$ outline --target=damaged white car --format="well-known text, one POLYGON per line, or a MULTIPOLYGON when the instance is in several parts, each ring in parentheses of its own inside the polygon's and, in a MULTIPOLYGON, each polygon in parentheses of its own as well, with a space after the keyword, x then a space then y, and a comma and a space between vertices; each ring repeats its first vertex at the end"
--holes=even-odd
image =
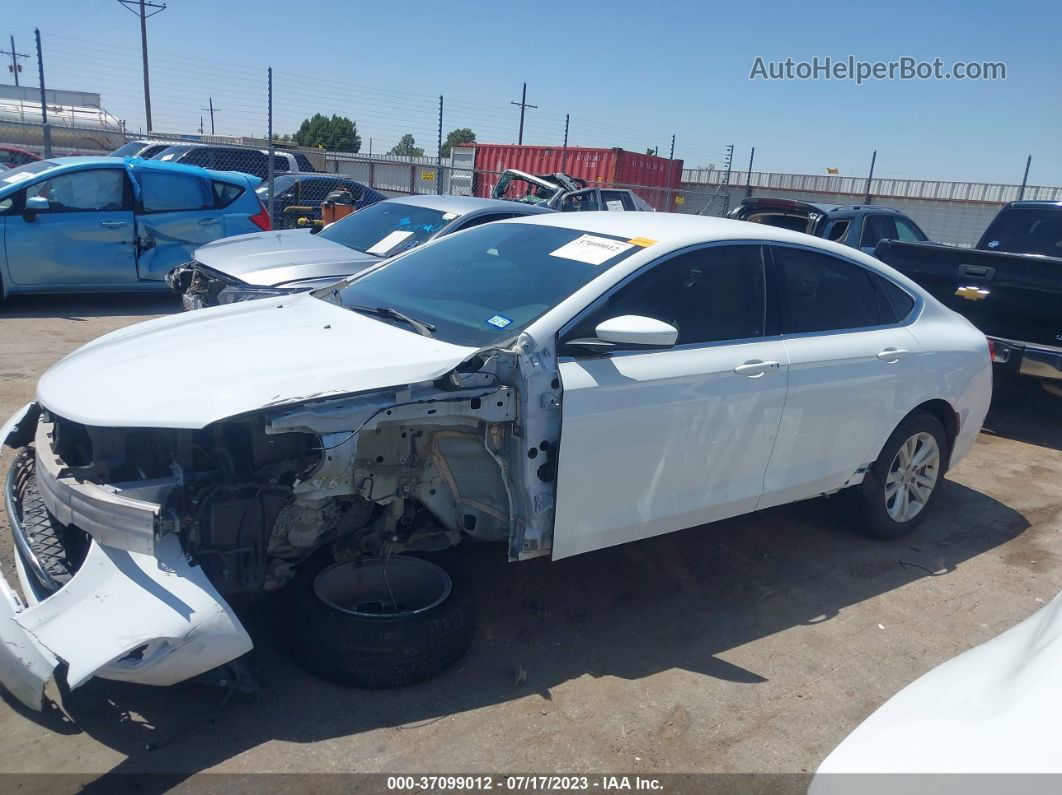
POLYGON ((425 679, 458 658, 470 642, 474 616, 466 587, 428 555, 470 539, 496 542, 511 561, 547 555, 560 558, 847 488, 863 508, 859 522, 875 537, 899 537, 923 520, 947 469, 970 450, 989 405, 992 378, 985 337, 910 281, 860 252, 795 232, 727 220, 645 213, 584 213, 502 221, 440 239, 320 291, 157 319, 108 334, 66 357, 40 379, 36 400, 7 421, 0 438, 16 451, 5 491, 22 593, 4 584, 0 608, 0 681, 25 704, 39 709, 47 682, 71 689, 93 676, 159 685, 187 679, 238 658, 253 644, 226 600, 240 594, 276 590, 288 636, 302 663, 321 676, 356 685, 389 686, 425 679))

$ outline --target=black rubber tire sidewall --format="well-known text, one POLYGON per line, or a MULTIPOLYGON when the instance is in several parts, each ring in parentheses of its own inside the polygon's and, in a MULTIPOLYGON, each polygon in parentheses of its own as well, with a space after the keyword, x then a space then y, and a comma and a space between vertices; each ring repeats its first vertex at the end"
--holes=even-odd
POLYGON ((903 420, 886 442, 878 458, 870 468, 858 490, 861 512, 865 522, 865 532, 872 537, 882 539, 896 539, 908 535, 923 521, 935 502, 944 479, 945 465, 949 457, 950 447, 945 431, 939 420, 928 412, 918 411, 910 415, 903 420), (890 467, 901 445, 913 435, 921 432, 930 433, 935 438, 941 454, 941 470, 932 494, 923 509, 914 517, 906 522, 897 522, 888 515, 884 494, 884 483, 890 467))
POLYGON ((322 678, 342 685, 370 688, 387 688, 408 685, 434 677, 462 657, 471 643, 475 626, 475 612, 469 580, 453 555, 417 556, 442 566, 451 577, 452 589, 446 600, 423 613, 404 618, 358 617, 325 605, 313 591, 314 577, 332 561, 327 555, 317 555, 302 565, 293 582, 276 596, 282 607, 278 611, 281 640, 301 667, 322 678))

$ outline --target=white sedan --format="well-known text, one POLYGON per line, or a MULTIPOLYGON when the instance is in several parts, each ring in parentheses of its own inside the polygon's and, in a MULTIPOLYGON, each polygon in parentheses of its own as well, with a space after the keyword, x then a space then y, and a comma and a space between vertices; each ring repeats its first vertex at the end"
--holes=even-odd
POLYGON ((19 450, 6 487, 22 589, 0 588, 0 680, 24 702, 39 709, 46 682, 60 675, 71 689, 92 676, 166 685, 230 662, 253 644, 226 597, 261 590, 281 591, 279 615, 304 665, 322 676, 359 685, 395 685, 426 678, 460 657, 472 635, 473 609, 461 579, 423 555, 472 538, 502 543, 510 561, 545 555, 561 558, 849 488, 863 510, 855 520, 872 536, 895 539, 926 517, 947 470, 970 451, 989 405, 992 375, 985 336, 903 276, 856 250, 798 233, 731 220, 648 213, 581 213, 540 216, 480 226, 430 243, 323 290, 159 319, 113 332, 66 357, 40 379, 36 400, 7 422, 0 439, 19 450))

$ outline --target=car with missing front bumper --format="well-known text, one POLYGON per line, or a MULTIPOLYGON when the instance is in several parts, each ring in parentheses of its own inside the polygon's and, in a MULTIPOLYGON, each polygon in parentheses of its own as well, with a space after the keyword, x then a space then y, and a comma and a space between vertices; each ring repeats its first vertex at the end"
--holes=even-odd
POLYGON ((913 530, 927 515, 947 470, 969 452, 989 405, 992 374, 984 336, 907 279, 860 252, 801 234, 728 220, 645 213, 556 214, 491 223, 437 240, 325 289, 151 320, 104 336, 67 356, 40 378, 35 401, 6 423, 0 441, 17 451, 6 489, 21 588, 2 588, 0 681, 26 704, 38 708, 48 681, 73 688, 93 676, 158 685, 192 677, 238 658, 252 643, 230 604, 245 594, 272 592, 282 633, 305 668, 338 682, 387 687, 425 679, 457 659, 470 642, 475 616, 459 553, 464 541, 492 542, 510 562, 543 556, 561 558, 846 489, 868 534, 894 539, 913 530))
POLYGON ((194 254, 194 259, 173 269, 167 276, 167 284, 181 295, 185 311, 268 297, 274 297, 326 286, 427 242, 490 222, 551 212, 548 208, 516 204, 507 201, 463 196, 417 195, 377 201, 320 230, 300 229, 244 235, 199 248, 194 254))

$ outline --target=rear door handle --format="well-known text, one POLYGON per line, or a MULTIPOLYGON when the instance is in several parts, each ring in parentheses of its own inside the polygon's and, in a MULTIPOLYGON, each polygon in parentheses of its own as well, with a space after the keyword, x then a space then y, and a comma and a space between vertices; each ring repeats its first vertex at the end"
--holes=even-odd
POLYGON ((776 361, 750 360, 734 368, 735 373, 752 378, 760 377, 770 371, 780 369, 780 363, 776 361))
POLYGON ((216 218, 203 218, 199 220, 199 225, 207 225, 216 224, 220 221, 216 218))
POLYGON ((128 224, 124 221, 116 220, 107 220, 100 222, 100 226, 105 228, 112 229, 117 229, 125 227, 128 224))
POLYGON ((907 350, 893 347, 888 347, 876 354, 876 358, 891 363, 907 357, 911 355, 911 352, 907 350))

